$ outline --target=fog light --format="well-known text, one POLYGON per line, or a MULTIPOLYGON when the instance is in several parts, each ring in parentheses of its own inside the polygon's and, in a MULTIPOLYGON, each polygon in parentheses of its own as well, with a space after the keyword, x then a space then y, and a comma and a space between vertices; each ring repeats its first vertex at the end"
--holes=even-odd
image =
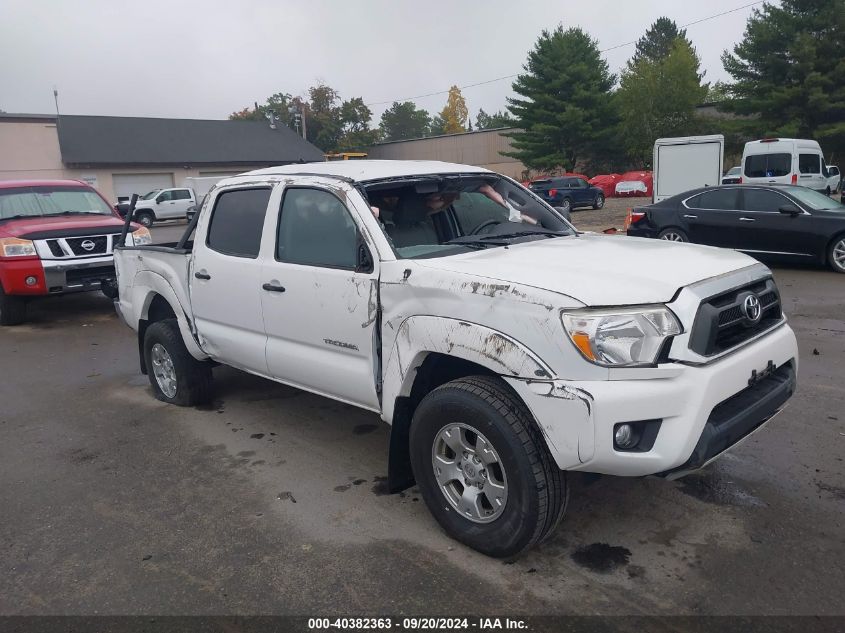
POLYGON ((27 286, 32 286, 36 285, 38 280, 35 276, 29 276, 25 278, 25 282, 27 286))
POLYGON ((620 448, 626 449, 635 446, 637 439, 633 427, 629 424, 618 424, 615 430, 614 435, 615 444, 620 448))

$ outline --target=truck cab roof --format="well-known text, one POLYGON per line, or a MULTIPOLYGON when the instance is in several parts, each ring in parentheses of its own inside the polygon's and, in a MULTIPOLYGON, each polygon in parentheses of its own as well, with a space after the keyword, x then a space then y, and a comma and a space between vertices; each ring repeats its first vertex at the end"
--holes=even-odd
POLYGON ((397 177, 420 176, 430 174, 469 173, 493 173, 484 168, 438 161, 412 160, 356 160, 352 161, 336 161, 292 164, 255 170, 247 173, 222 180, 220 184, 237 183, 244 179, 248 180, 258 176, 279 176, 299 174, 321 175, 344 178, 361 182, 397 177))

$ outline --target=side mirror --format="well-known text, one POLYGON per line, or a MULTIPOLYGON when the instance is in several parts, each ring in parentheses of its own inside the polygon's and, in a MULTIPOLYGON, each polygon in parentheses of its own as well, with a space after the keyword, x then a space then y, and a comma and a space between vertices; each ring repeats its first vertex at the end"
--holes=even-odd
POLYGON ((801 210, 796 206, 792 204, 785 204, 778 209, 779 213, 792 216, 793 217, 797 216, 801 214, 801 210))
POLYGON ((356 265, 355 272, 366 273, 372 273, 374 269, 374 263, 372 257, 368 248, 361 238, 359 236, 356 258, 356 265))

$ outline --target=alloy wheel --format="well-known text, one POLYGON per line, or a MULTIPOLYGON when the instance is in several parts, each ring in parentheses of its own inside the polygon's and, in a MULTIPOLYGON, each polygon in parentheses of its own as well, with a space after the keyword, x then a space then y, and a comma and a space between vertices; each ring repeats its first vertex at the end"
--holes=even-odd
POLYGON ((489 440, 473 427, 462 423, 451 423, 441 428, 435 436, 432 448, 432 464, 438 485, 451 506, 465 518, 476 523, 488 523, 498 518, 506 507, 508 490, 506 474, 499 455, 489 440))
POLYGON ((845 238, 838 241, 834 246, 832 252, 832 259, 835 266, 842 270, 845 270, 845 238))
POLYGON ((660 239, 668 241, 679 242, 685 242, 684 238, 679 234, 674 232, 667 232, 660 237, 660 239))
POLYGON ((177 391, 177 380, 175 370, 171 356, 165 347, 158 342, 151 348, 151 357, 153 373, 157 384, 166 397, 171 398, 175 398, 177 391))

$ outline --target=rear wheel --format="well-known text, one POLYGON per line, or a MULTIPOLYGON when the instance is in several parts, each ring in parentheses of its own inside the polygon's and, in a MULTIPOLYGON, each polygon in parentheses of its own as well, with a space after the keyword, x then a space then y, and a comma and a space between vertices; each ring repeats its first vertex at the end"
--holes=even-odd
POLYGON ((512 557, 535 545, 552 532, 564 514, 568 497, 566 475, 555 464, 533 419, 521 400, 500 379, 484 376, 477 376, 456 380, 437 388, 425 397, 415 411, 410 432, 411 461, 415 477, 428 508, 446 532, 455 539, 485 554, 497 557, 512 557))
POLYGON ((840 235, 833 240, 828 250, 828 261, 833 270, 840 273, 845 273, 845 235, 840 235))
POLYGON ((594 202, 593 207, 593 208, 597 210, 603 208, 605 201, 604 195, 602 194, 598 194, 594 202))
POLYGON ((144 357, 149 379, 157 398, 165 402, 182 406, 191 406, 207 403, 212 397, 212 374, 210 364, 196 360, 191 356, 184 344, 176 319, 167 319, 153 323, 147 328, 144 338, 144 357))
POLYGON ((568 198, 564 198, 558 206, 566 213, 570 212, 572 208, 572 204, 570 199, 568 198))
POLYGON ((154 217, 153 214, 147 211, 142 211, 137 213, 133 219, 143 226, 148 228, 151 227, 154 221, 154 217))
POLYGON ((677 242, 689 242, 689 239, 685 232, 680 229, 672 227, 672 228, 665 229, 659 233, 658 238, 662 240, 677 242))
POLYGON ((9 326, 18 325, 24 322, 26 317, 26 305, 25 301, 22 297, 7 295, 0 286, 0 325, 5 326, 9 326))

